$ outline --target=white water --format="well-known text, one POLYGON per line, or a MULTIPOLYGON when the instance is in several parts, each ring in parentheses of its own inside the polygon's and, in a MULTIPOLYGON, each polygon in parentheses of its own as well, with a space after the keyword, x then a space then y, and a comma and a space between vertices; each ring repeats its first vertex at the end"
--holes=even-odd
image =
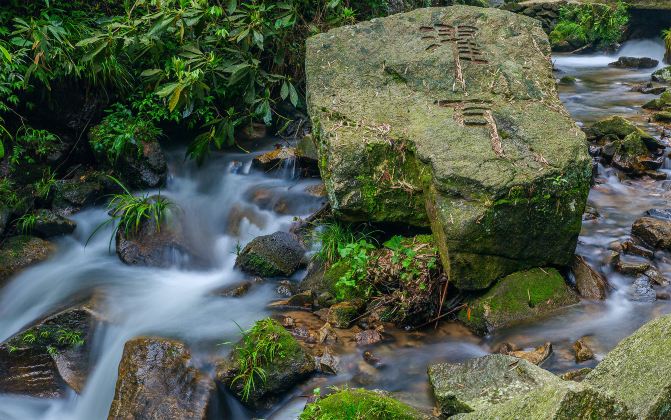
POLYGON ((20 274, 0 293, 0 342, 19 332, 22 328, 60 306, 70 303, 76 296, 95 292, 101 303, 97 308, 108 322, 96 330, 93 354, 94 368, 81 395, 72 394, 64 400, 49 401, 20 397, 0 396, 0 419, 74 419, 85 420, 105 418, 113 398, 118 366, 124 345, 128 339, 141 335, 176 337, 189 343, 198 358, 200 348, 228 350, 214 344, 237 340, 239 330, 236 323, 244 327, 265 316, 265 306, 274 295, 270 284, 252 290, 244 299, 226 298, 212 294, 214 290, 244 280, 244 275, 233 269, 236 249, 258 235, 289 229, 294 216, 304 216, 319 207, 319 199, 307 195, 303 189, 314 182, 270 177, 258 172, 248 173, 252 155, 230 155, 214 158, 202 170, 183 162, 182 154, 174 154, 171 159, 171 177, 164 193, 187 215, 189 236, 197 239, 196 249, 211 262, 212 268, 205 271, 133 267, 122 264, 114 253, 108 253, 109 231, 100 233, 85 247, 86 240, 98 224, 107 217, 104 209, 85 210, 75 216, 78 227, 73 236, 58 240, 59 253, 48 261, 20 274), (235 204, 254 212, 258 227, 245 218, 241 223, 238 237, 226 233, 228 215, 235 204), (271 200, 286 199, 293 214, 280 215, 251 201, 249 196, 261 190, 269 193, 271 200))

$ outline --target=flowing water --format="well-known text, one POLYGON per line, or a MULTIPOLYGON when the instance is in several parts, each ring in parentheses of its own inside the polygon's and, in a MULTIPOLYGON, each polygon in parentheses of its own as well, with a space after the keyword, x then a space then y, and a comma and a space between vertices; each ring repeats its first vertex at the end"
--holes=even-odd
MULTIPOLYGON (((250 167, 253 154, 223 154, 213 157, 202 169, 184 161, 181 150, 170 154, 170 180, 163 192, 185 212, 189 236, 197 239, 198 254, 212 264, 209 270, 167 269, 133 267, 122 264, 108 248, 109 231, 99 234, 85 246, 88 236, 107 215, 103 207, 85 210, 73 217, 79 226, 73 235, 58 240, 59 251, 53 258, 20 274, 0 292, 0 343, 57 308, 70 304, 81 296, 95 294, 105 321, 96 331, 91 358, 93 368, 81 396, 73 392, 60 401, 0 395, 0 419, 73 419, 84 420, 105 418, 114 394, 118 366, 125 341, 140 334, 180 338, 192 347, 196 362, 206 370, 213 354, 226 354, 227 346, 217 345, 238 338, 238 325, 247 326, 270 313, 267 304, 278 297, 271 281, 257 287, 242 298, 227 298, 216 294, 217 290, 240 282, 246 277, 234 269, 235 251, 256 236, 290 228, 294 216, 306 216, 320 207, 323 199, 307 193, 319 181, 296 179, 291 165, 267 175, 250 167)), ((620 340, 654 316, 671 311, 668 301, 635 302, 630 291, 634 279, 615 273, 609 265, 610 243, 627 239, 632 222, 650 208, 666 208, 671 191, 671 181, 635 180, 621 178, 615 170, 600 167, 597 182, 590 193, 589 204, 600 217, 585 221, 577 250, 593 267, 605 273, 614 288, 606 302, 583 302, 545 319, 506 330, 484 338, 475 337, 459 325, 446 323, 422 332, 387 331, 388 339, 370 349, 384 366, 376 369, 362 361, 362 351, 345 339, 333 349, 341 358, 338 376, 317 376, 293 390, 269 417, 275 419, 294 419, 313 388, 346 383, 392 391, 400 398, 428 408, 432 403, 427 387, 426 366, 438 361, 458 361, 487 354, 495 344, 506 341, 531 348, 550 340, 556 350, 543 366, 557 372, 595 364, 596 360, 576 366, 570 346, 577 339, 588 334, 599 359, 620 340)), ((581 124, 618 114, 636 121, 653 134, 660 135, 660 129, 648 123, 640 106, 654 96, 631 92, 629 84, 648 81, 652 70, 621 70, 606 66, 620 55, 661 58, 664 48, 656 41, 635 41, 625 44, 616 56, 556 56, 554 61, 559 76, 568 75, 578 78, 575 85, 560 87, 560 96, 570 113, 581 124)), ((229 397, 229 418, 249 418, 253 415, 229 397)), ((671 275, 671 257, 658 253, 654 263, 667 277, 671 275)), ((290 314, 312 329, 321 326, 316 316, 299 312, 290 314)))

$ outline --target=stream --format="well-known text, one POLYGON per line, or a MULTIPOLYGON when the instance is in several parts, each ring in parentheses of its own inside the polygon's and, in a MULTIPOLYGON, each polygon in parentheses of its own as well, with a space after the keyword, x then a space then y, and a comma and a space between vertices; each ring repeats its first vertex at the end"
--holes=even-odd
MULTIPOLYGON (((112 400, 124 344, 128 339, 141 335, 173 336, 189 344, 197 364, 210 373, 212 356, 226 354, 231 347, 223 344, 238 339, 239 330, 272 313, 267 304, 280 298, 272 281, 262 283, 240 298, 218 296, 216 291, 243 281, 247 276, 234 269, 236 250, 257 236, 289 229, 295 217, 306 217, 321 207, 325 199, 310 193, 320 180, 296 178, 292 164, 267 174, 251 167, 253 157, 273 148, 278 139, 267 139, 255 147, 252 154, 236 153, 216 154, 201 168, 183 158, 184 150, 169 151, 170 179, 162 192, 185 213, 189 235, 199 238, 198 254, 211 263, 209 270, 163 269, 124 265, 109 248, 110 230, 97 234, 87 243, 90 235, 107 216, 105 208, 88 209, 73 216, 78 226, 74 234, 57 240, 58 253, 52 258, 19 274, 0 292, 0 343, 35 321, 83 296, 94 295, 105 321, 96 331, 92 354, 92 370, 81 396, 73 392, 58 401, 0 394, 0 420, 49 419, 70 419, 85 420, 106 418, 112 400)), ((459 324, 445 323, 417 332, 386 330, 386 340, 369 349, 384 365, 378 370, 363 362, 361 349, 343 339, 333 350, 341 357, 338 375, 315 377, 288 393, 271 413, 250 413, 230 396, 225 418, 244 419, 260 414, 275 420, 296 418, 313 388, 347 384, 389 390, 399 398, 430 410, 433 404, 428 387, 427 364, 443 361, 459 361, 488 354, 498 343, 511 342, 523 348, 532 348, 550 341, 555 351, 542 367, 558 373, 581 367, 593 367, 608 350, 651 318, 671 311, 670 301, 638 302, 630 294, 634 278, 615 273, 610 264, 610 243, 628 239, 632 222, 650 208, 665 208, 671 193, 671 181, 622 178, 615 169, 599 167, 597 180, 589 195, 589 206, 600 215, 584 221, 577 251, 595 268, 606 274, 613 289, 605 302, 583 302, 556 313, 552 317, 500 331, 486 338, 476 337, 459 324), (598 359, 576 365, 571 347, 575 340, 587 335, 598 359)), ((640 106, 655 96, 630 91, 630 84, 649 81, 653 69, 639 70, 616 69, 607 66, 619 56, 648 56, 662 61, 663 44, 650 40, 628 41, 616 55, 554 56, 557 78, 566 75, 577 77, 575 85, 560 85, 560 97, 575 120, 582 125, 617 114, 637 122, 653 135, 660 136, 660 128, 648 123, 640 106)), ((319 327, 319 319, 308 312, 287 312, 311 329, 319 327)), ((655 254, 656 267, 667 277, 671 277, 671 255, 655 254)), ((303 270, 291 279, 297 282, 305 274, 303 270)), ((662 170, 671 174, 668 158, 662 170)))

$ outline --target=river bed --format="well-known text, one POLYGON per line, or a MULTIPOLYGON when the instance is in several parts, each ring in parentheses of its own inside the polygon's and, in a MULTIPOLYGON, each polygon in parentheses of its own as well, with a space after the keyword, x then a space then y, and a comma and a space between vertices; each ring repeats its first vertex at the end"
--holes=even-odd
MULTIPOLYGON (((182 339, 194 350, 196 363, 208 370, 213 354, 225 354, 230 347, 222 344, 239 338, 238 324, 244 327, 271 313, 267 305, 278 298, 275 284, 268 281, 241 298, 224 298, 215 291, 244 280, 246 276, 234 269, 235 251, 256 236, 289 229, 295 217, 305 217, 321 207, 325 199, 309 193, 320 181, 313 179, 296 179, 292 165, 269 174, 251 168, 252 157, 273 147, 277 139, 267 139, 254 154, 235 153, 217 154, 202 167, 184 161, 182 149, 171 152, 169 185, 161 193, 173 200, 187 215, 189 234, 199 238, 199 252, 214 268, 202 270, 142 268, 124 265, 108 247, 109 231, 100 233, 85 245, 91 233, 107 216, 104 208, 87 209, 73 217, 79 226, 73 235, 58 240, 59 251, 53 258, 20 274, 0 293, 0 341, 4 341, 32 322, 83 295, 95 295, 106 323, 96 331, 92 355, 94 366, 81 396, 73 391, 61 401, 0 395, 0 419, 71 419, 84 420, 106 418, 114 393, 118 365, 126 340, 139 335, 158 335, 182 339)), ((557 313, 550 318, 498 332, 487 338, 476 337, 456 323, 444 323, 419 332, 386 331, 387 340, 368 349, 384 364, 379 370, 362 361, 363 350, 346 341, 333 348, 341 357, 338 375, 315 377, 293 390, 266 417, 279 420, 296 418, 313 388, 344 384, 389 390, 401 399, 430 410, 432 404, 426 373, 427 364, 442 361, 458 361, 487 354, 500 342, 511 342, 526 349, 551 341, 555 351, 542 367, 558 372, 595 365, 611 347, 651 318, 671 311, 669 301, 636 302, 629 291, 633 280, 611 270, 609 244, 627 239, 633 221, 650 208, 668 208, 671 181, 622 178, 615 170, 600 167, 596 184, 590 192, 589 205, 600 217, 584 221, 577 253, 584 256, 592 266, 606 274, 613 288, 606 302, 584 302, 557 313), (583 336, 589 336, 598 360, 576 365, 571 348, 573 341, 583 336)), ((556 56, 554 60, 558 78, 566 74, 578 78, 574 85, 560 85, 560 97, 575 120, 583 125, 616 114, 636 121, 653 135, 660 135, 660 128, 649 124, 640 106, 655 96, 632 92, 630 84, 648 81, 653 70, 621 70, 606 66, 620 55, 661 57, 664 48, 656 41, 635 41, 625 44, 618 55, 556 56)), ((250 413, 230 397, 226 418, 245 419, 260 413, 250 413)), ((671 278, 671 258, 663 253, 655 256, 658 270, 671 278)), ((293 313, 294 317, 305 325, 318 327, 319 319, 308 313, 293 313)), ((668 158, 663 170, 671 172, 668 158)), ((299 273, 291 280, 298 281, 303 273, 299 273)))

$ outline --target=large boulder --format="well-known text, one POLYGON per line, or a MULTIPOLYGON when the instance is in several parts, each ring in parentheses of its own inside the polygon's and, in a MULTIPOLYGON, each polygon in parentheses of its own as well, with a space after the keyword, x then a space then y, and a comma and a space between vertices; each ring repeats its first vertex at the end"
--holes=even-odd
POLYGON ((126 342, 120 364, 114 399, 109 412, 108 419, 185 419, 202 420, 206 418, 208 406, 216 388, 213 380, 206 374, 193 367, 190 353, 183 343, 163 338, 149 337, 139 337, 126 342))
POLYGON ((638 419, 662 419, 671 417, 671 378, 667 373, 671 368, 671 359, 668 354, 671 343, 671 314, 650 321, 630 336, 623 340, 611 351, 606 356, 586 378, 584 383, 609 393, 624 402, 638 419))
POLYGON ((532 319, 546 315, 562 307, 574 304, 579 302, 577 295, 567 284, 559 272, 553 268, 537 268, 531 270, 515 273, 502 279, 485 294, 468 304, 468 308, 463 310, 459 314, 459 319, 470 328, 479 333, 487 333, 499 328, 510 326, 523 321, 532 319))
POLYGON ((618 60, 609 64, 609 66, 621 68, 656 68, 660 61, 647 57, 631 57, 623 56, 618 58, 618 60))
POLYGON ((447 363, 431 365, 428 369, 429 380, 439 407, 442 416, 448 417, 460 413, 466 413, 511 400, 511 399, 547 385, 558 385, 562 382, 559 377, 527 361, 510 356, 499 354, 494 354, 457 363, 447 363))
POLYGON ((55 314, 20 332, 0 345, 0 392, 43 397, 63 396, 68 386, 79 393, 83 388, 89 373, 90 350, 92 346, 93 328, 98 319, 92 307, 87 304, 68 309, 55 314))
POLYGON ((493 420, 510 419, 579 420, 603 419, 624 420, 633 420, 631 413, 623 403, 604 393, 579 383, 565 380, 561 386, 549 386, 529 392, 503 404, 493 405, 471 413, 456 415, 453 419, 493 420))
POLYGON ((662 249, 671 250, 671 220, 668 220, 645 216, 636 220, 632 226, 632 236, 636 237, 648 245, 655 248, 662 249))
POLYGON ((81 171, 75 173, 71 178, 57 181, 54 188, 53 210, 58 214, 62 216, 68 216, 80 210, 85 207, 102 203, 108 194, 118 191, 118 187, 105 173, 96 171, 81 171))
POLYGON ((236 266, 243 271, 248 273, 265 277, 290 276, 297 270, 302 263, 305 250, 293 234, 285 232, 279 231, 269 235, 259 236, 246 245, 239 254, 236 260, 236 266))
POLYGON ((431 227, 439 245, 441 258, 452 284, 463 289, 484 289, 499 277, 534 266, 569 264, 574 251, 589 187, 591 168, 583 136, 558 99, 552 71, 549 42, 537 21, 500 10, 455 6, 444 8, 428 8, 340 28, 308 39, 306 66, 309 109, 319 147, 320 167, 332 208, 342 218, 354 221, 394 222, 431 227))
POLYGON ((35 237, 27 236, 17 236, 6 239, 0 246, 0 283, 0 287, 12 276, 22 270, 45 260, 55 252, 56 247, 52 243, 35 237))
POLYGON ((244 333, 242 340, 235 345, 229 357, 218 362, 216 368, 216 380, 229 389, 246 404, 256 408, 269 407, 280 396, 292 387, 305 379, 316 370, 315 359, 304 350, 298 341, 275 320, 267 318, 257 322, 250 330, 244 333), (264 375, 260 376, 252 367, 260 368, 264 371, 264 375), (269 353, 269 343, 275 343, 273 353, 269 353), (245 385, 250 383, 254 383, 249 388, 245 385), (253 364, 249 358, 254 357, 253 364))

